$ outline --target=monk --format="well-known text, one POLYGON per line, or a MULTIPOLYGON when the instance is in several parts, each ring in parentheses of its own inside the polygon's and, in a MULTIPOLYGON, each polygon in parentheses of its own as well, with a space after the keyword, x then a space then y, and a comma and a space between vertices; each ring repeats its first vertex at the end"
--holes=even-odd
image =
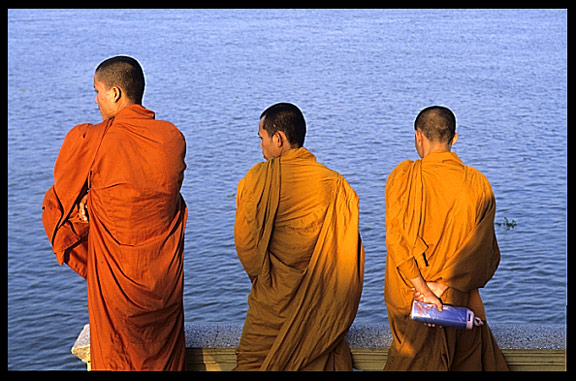
POLYGON ((486 315, 478 289, 484 287, 496 270, 501 256, 494 230, 495 198, 489 182, 478 170, 464 164, 450 149, 457 139, 455 115, 446 107, 432 106, 421 111, 415 121, 415 147, 422 160, 401 162, 389 176, 386 186, 386 204, 387 254, 385 278, 385 297, 393 342, 389 351, 385 370, 507 370, 507 365, 486 321, 486 315), (411 320, 409 316, 413 299, 433 304, 441 311, 444 304, 469 307, 484 324, 471 330, 461 330, 450 327, 431 327, 411 320))
POLYGON ((106 60, 97 67, 94 77, 95 97, 104 121, 98 124, 80 124, 67 133, 54 167, 54 184, 46 193, 43 204, 43 222, 59 264, 66 264, 86 279, 90 328, 91 366, 92 370, 183 370, 185 348, 183 302, 183 254, 187 207, 180 193, 185 165, 184 159, 186 148, 184 137, 172 123, 155 119, 155 113, 141 106, 144 89, 144 75, 140 64, 132 57, 118 56, 106 60))
POLYGON ((301 111, 293 104, 279 103, 268 108, 261 114, 258 134, 261 140, 261 148, 266 161, 255 165, 238 184, 235 241, 238 256, 253 285, 248 298, 249 306, 237 352, 237 370, 266 370, 285 371, 308 370, 352 370, 351 354, 345 337, 356 315, 362 289, 364 262, 364 251, 359 232, 359 199, 343 176, 317 162, 315 156, 303 147, 306 125, 301 111))

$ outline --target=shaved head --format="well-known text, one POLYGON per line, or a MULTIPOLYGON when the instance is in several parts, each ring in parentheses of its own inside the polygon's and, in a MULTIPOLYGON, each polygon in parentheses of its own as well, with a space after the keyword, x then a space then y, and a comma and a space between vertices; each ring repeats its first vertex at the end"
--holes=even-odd
POLYGON ((145 82, 143 70, 138 61, 133 58, 126 56, 116 56, 103 61, 97 68, 95 74, 99 81, 105 84, 108 89, 115 86, 121 88, 125 94, 127 98, 136 104, 142 104, 142 100, 145 86, 145 82))
POLYGON ((435 142, 450 143, 454 137, 456 126, 456 120, 452 111, 445 107, 439 106, 432 106, 427 108, 426 108, 419 113, 414 123, 414 128, 420 130, 430 141, 435 142))

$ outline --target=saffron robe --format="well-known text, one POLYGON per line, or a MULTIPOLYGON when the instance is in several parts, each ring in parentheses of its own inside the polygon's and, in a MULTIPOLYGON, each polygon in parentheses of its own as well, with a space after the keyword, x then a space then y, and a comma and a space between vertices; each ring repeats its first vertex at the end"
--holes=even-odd
POLYGON ((303 147, 289 151, 279 158, 256 164, 238 184, 235 236, 237 254, 253 285, 248 299, 249 307, 237 353, 237 370, 352 370, 352 361, 345 336, 356 315, 362 289, 364 264, 364 251, 359 232, 359 199, 344 177, 320 164, 312 154, 303 147))
POLYGON ((387 254, 385 278, 385 297, 393 340, 388 356, 385 370, 506 370, 507 366, 487 323, 483 304, 478 291, 491 279, 499 264, 500 253, 494 230, 495 198, 488 180, 476 169, 464 165, 455 153, 439 150, 431 153, 421 160, 401 162, 388 178, 386 189, 386 204, 387 254), (411 321, 409 317, 413 294, 412 284, 408 281, 420 275, 426 281, 438 281, 449 287, 441 297, 442 303, 471 308, 485 323, 468 331, 449 327, 430 328, 419 322, 411 321))
POLYGON ((91 331, 91 366, 93 370, 183 370, 185 347, 183 303, 183 263, 184 233, 188 210, 180 193, 185 165, 184 160, 186 147, 184 137, 172 123, 155 120, 155 113, 139 105, 131 105, 120 111, 115 117, 96 125, 86 124, 78 125, 67 134, 55 164, 54 173, 55 183, 46 193, 43 204, 43 220, 46 232, 60 264, 66 263, 87 280, 89 319, 91 331), (81 222, 78 217, 78 204, 88 189, 87 208, 90 222, 81 222))

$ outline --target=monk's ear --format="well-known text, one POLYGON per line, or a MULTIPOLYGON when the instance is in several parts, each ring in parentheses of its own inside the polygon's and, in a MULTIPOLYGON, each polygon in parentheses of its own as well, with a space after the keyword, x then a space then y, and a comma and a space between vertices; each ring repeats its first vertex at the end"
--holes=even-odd
POLYGON ((415 129, 415 137, 414 144, 417 151, 420 157, 423 158, 424 152, 423 134, 421 130, 417 129, 415 129))
POLYGON ((282 147, 286 142, 287 144, 287 139, 285 133, 282 131, 278 131, 274 134, 273 139, 274 142, 278 147, 282 147))
POLYGON ((117 86, 113 86, 111 90, 111 95, 113 99, 114 102, 118 102, 121 99, 122 95, 122 90, 121 88, 117 86))
POLYGON ((415 129, 415 140, 418 145, 420 145, 422 141, 423 132, 418 129, 415 129))
POLYGON ((451 145, 453 145, 457 142, 459 135, 458 137, 458 133, 455 133, 453 138, 451 142, 451 145))

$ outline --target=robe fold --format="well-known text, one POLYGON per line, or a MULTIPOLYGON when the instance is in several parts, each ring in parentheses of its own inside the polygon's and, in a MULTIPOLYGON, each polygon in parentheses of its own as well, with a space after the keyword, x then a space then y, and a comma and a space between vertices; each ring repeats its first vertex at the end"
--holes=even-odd
POLYGON ((93 370, 183 370, 185 347, 183 301, 183 263, 184 233, 187 217, 187 207, 180 193, 185 165, 184 160, 186 148, 184 137, 173 124, 155 119, 155 113, 139 105, 131 105, 120 111, 115 117, 96 125, 85 124, 77 126, 68 133, 60 151, 54 170, 55 184, 45 193, 43 219, 46 232, 60 264, 66 263, 87 280, 89 318, 91 331, 91 366, 93 370), (78 203, 88 190, 87 206, 89 222, 81 222, 78 217, 78 203))
POLYGON ((54 185, 46 192, 42 206, 43 212, 42 217, 44 226, 54 252, 60 265, 66 264, 84 278, 86 278, 88 223, 80 220, 78 216, 78 204, 87 190, 87 179, 93 162, 105 133, 111 125, 111 119, 95 125, 87 124, 81 124, 70 130, 66 136, 54 166, 54 185))
POLYGON ((478 289, 484 287, 496 271, 501 257, 494 230, 495 198, 489 182, 478 170, 464 165, 455 153, 444 151, 434 151, 421 160, 402 162, 389 176, 386 187, 386 204, 387 254, 385 278, 385 297, 393 340, 385 370, 506 370, 507 366, 487 323, 483 305, 478 289), (485 323, 469 331, 446 327, 442 328, 430 328, 421 323, 411 321, 409 317, 413 291, 410 280, 420 275, 426 281, 438 281, 449 287, 441 298, 443 303, 471 308, 485 323))
POLYGON ((358 197, 342 176, 317 162, 314 156, 304 148, 289 151, 280 158, 256 164, 238 184, 235 241, 238 256, 252 282, 252 289, 248 299, 249 307, 237 353, 237 370, 352 370, 352 360, 345 336, 356 315, 362 289, 364 265, 364 251, 359 232, 358 197))

